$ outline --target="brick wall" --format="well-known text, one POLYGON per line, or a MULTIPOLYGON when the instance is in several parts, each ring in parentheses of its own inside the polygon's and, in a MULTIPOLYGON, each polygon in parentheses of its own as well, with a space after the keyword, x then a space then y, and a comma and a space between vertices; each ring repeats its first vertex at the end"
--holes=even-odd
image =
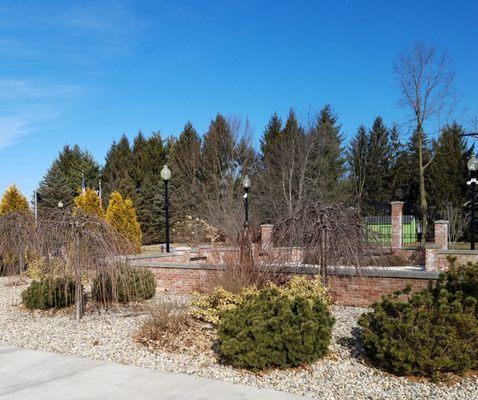
MULTIPOLYGON (((398 290, 404 289, 407 285, 411 285, 413 290, 418 290, 427 286, 429 281, 437 278, 438 274, 419 270, 387 270, 369 269, 358 276, 350 269, 342 269, 330 274, 329 279, 330 289, 335 302, 341 305, 366 306, 381 298, 381 296, 398 290)), ((222 268, 218 266, 184 264, 180 265, 171 263, 170 265, 146 265, 155 274, 159 290, 180 293, 190 293, 196 290, 204 290, 211 286, 222 268)), ((286 276, 301 275, 313 276, 310 272, 301 268, 290 268, 285 272, 286 276)))
POLYGON ((427 287, 429 279, 399 278, 380 277, 358 276, 331 276, 329 280, 330 290, 334 299, 335 303, 342 305, 363 306, 367 306, 378 300, 384 295, 400 290, 404 289, 407 285, 411 285, 413 292, 427 287))

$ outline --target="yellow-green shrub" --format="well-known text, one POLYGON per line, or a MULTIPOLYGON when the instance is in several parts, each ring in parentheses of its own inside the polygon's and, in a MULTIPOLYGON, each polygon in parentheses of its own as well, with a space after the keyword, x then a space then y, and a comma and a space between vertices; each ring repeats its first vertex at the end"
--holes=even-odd
POLYGON ((0 216, 7 213, 12 212, 29 213, 29 206, 28 201, 22 193, 17 189, 15 185, 10 185, 7 189, 3 195, 0 204, 0 216))
POLYGON ((87 214, 91 214, 103 218, 105 214, 101 202, 101 200, 95 190, 88 188, 79 194, 74 200, 75 210, 80 210, 87 214))
POLYGON ((316 276, 313 278, 309 279, 303 276, 293 276, 285 285, 280 288, 281 292, 291 298, 298 296, 302 296, 306 298, 317 298, 323 301, 325 304, 330 305, 332 300, 327 287, 324 285, 320 276, 316 276))
MULTIPOLYGON (((199 319, 216 325, 220 323, 222 314, 226 311, 231 310, 242 304, 245 297, 258 292, 256 287, 252 286, 242 290, 240 294, 235 294, 228 291, 221 287, 216 287, 211 293, 207 294, 194 293, 194 298, 192 302, 192 315, 199 319)), ((331 305, 331 298, 326 287, 324 286, 320 277, 315 277, 310 279, 300 276, 295 276, 284 285, 280 286, 270 283, 268 287, 276 289, 283 295, 287 296, 291 300, 299 297, 314 302, 319 300, 327 305, 331 305)))
POLYGON ((129 199, 124 200, 119 192, 113 192, 110 197, 108 208, 106 212, 106 219, 116 231, 130 241, 134 245, 137 252, 141 252, 142 233, 132 201, 129 199))

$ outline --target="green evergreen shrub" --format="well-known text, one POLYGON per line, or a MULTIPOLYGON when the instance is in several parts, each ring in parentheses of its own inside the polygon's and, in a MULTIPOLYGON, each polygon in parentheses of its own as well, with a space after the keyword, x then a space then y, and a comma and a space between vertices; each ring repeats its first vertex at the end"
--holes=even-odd
POLYGON ((318 359, 326 353, 331 339, 331 332, 334 321, 324 301, 317 297, 313 298, 301 295, 290 297, 283 293, 276 287, 270 287, 247 295, 237 307, 224 312, 218 327, 219 347, 222 354, 228 362, 237 367, 253 370, 261 370, 273 367, 284 368, 298 366, 318 359))
POLYGON ((155 294, 156 282, 154 274, 148 269, 123 265, 120 265, 112 271, 105 271, 99 272, 93 280, 92 289, 92 296, 94 301, 105 304, 112 302, 126 303, 134 301, 140 301, 152 298, 155 294))
POLYGON ((454 260, 451 258, 451 266, 448 272, 440 277, 440 281, 444 283, 446 289, 453 293, 462 292, 464 298, 471 296, 477 299, 477 305, 476 312, 478 316, 478 263, 469 263, 457 267, 454 260))
POLYGON ((478 320, 475 314, 476 299, 472 297, 463 298, 462 292, 453 293, 447 290, 440 281, 435 287, 430 287, 412 295, 404 302, 397 297, 401 294, 409 294, 409 289, 386 296, 372 306, 373 311, 362 315, 358 324, 363 327, 363 342, 366 352, 373 363, 395 374, 423 376, 438 380, 447 372, 460 373, 478 366, 478 320))
POLYGON ((25 307, 31 309, 37 309, 44 310, 54 308, 61 308, 66 307, 74 303, 75 299, 75 285, 74 281, 68 278, 50 278, 41 279, 40 281, 32 281, 29 287, 22 292, 22 302, 25 307))

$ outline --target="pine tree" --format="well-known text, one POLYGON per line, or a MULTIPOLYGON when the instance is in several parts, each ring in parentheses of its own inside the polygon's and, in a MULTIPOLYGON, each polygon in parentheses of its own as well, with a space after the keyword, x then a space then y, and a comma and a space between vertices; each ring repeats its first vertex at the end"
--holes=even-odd
POLYGON ((449 204, 455 207, 462 207, 467 200, 467 188, 465 184, 468 175, 467 164, 470 154, 466 144, 465 139, 461 136, 464 132, 463 127, 456 122, 445 127, 441 132, 434 149, 435 156, 430 166, 430 181, 429 188, 430 200, 429 202, 430 206, 438 210, 444 210, 449 204))
POLYGON ((103 218, 105 214, 102 204, 97 192, 92 189, 88 188, 82 192, 74 199, 75 209, 83 211, 85 213, 94 215, 103 218))
POLYGON ((102 175, 104 198, 107 200, 112 192, 119 191, 123 195, 131 198, 135 196, 137 187, 131 175, 132 163, 132 152, 128 138, 123 134, 118 143, 114 142, 108 152, 106 157, 105 164, 102 170, 102 175))
POLYGON ((163 183, 160 177, 160 172, 163 166, 166 162, 166 153, 160 133, 156 132, 146 139, 140 134, 135 138, 133 149, 133 165, 135 169, 133 175, 138 189, 136 194, 132 200, 137 211, 137 215, 143 234, 143 243, 148 244, 159 243, 163 237, 164 233, 163 224, 163 213, 161 208, 163 192, 163 183))
POLYGON ((282 129, 282 122, 279 116, 275 112, 271 117, 264 131, 263 136, 261 140, 261 147, 262 159, 263 159, 275 151, 273 149, 275 140, 280 137, 282 129))
MULTIPOLYGON (((148 175, 142 182, 141 191, 137 197, 136 202, 136 207, 138 219, 141 228, 143 244, 147 245, 164 242, 165 238, 165 217, 163 208, 164 202, 164 185, 162 182, 158 182, 148 175)), ((172 200, 170 204, 174 204, 172 200)))
POLYGON ((30 212, 28 201, 23 194, 19 191, 15 185, 10 185, 4 193, 0 203, 0 215, 2 215, 13 212, 26 213, 30 212))
POLYGON ((344 160, 342 156, 342 142, 343 138, 340 132, 340 125, 337 125, 337 118, 334 114, 330 106, 326 105, 320 111, 315 125, 310 133, 312 146, 307 167, 308 187, 310 191, 308 198, 319 200, 319 196, 324 201, 328 202, 343 199, 344 195, 343 177, 345 172, 344 165, 344 160))
POLYGON ((274 223, 286 216, 292 217, 296 211, 302 207, 306 194, 306 189, 304 172, 308 161, 308 150, 311 146, 307 141, 307 136, 298 121, 295 112, 291 108, 283 129, 277 133, 278 121, 273 115, 264 132, 263 138, 262 169, 259 181, 260 200, 262 205, 262 217, 266 222, 274 223))
POLYGON ((364 125, 361 125, 357 130, 356 134, 349 144, 349 148, 347 154, 347 162, 350 173, 350 177, 355 197, 356 206, 360 210, 362 209, 363 201, 366 196, 365 189, 366 191, 366 184, 369 177, 369 172, 367 168, 368 164, 369 144, 369 136, 364 125))
POLYGON ((142 234, 139 222, 137 221, 136 212, 134 208, 133 203, 130 199, 123 200, 123 197, 116 191, 111 194, 107 211, 106 212, 106 219, 116 231, 130 241, 134 246, 137 252, 141 251, 142 234))
POLYGON ((215 186, 219 186, 219 182, 226 174, 230 174, 234 168, 234 139, 229 125, 225 118, 219 113, 211 123, 207 132, 204 136, 202 149, 203 171, 203 178, 212 180, 209 182, 215 186))
POLYGON ((73 204, 73 196, 64 173, 60 169, 58 162, 54 162, 51 167, 48 173, 40 184, 38 191, 38 210, 40 214, 45 213, 52 210, 57 209, 58 205, 60 202, 67 206, 73 204))
POLYGON ((200 181, 201 167, 201 140, 192 124, 189 121, 185 126, 178 139, 172 144, 168 159, 168 164, 172 170, 171 187, 171 209, 177 220, 181 219, 187 215, 191 215, 197 217, 201 215, 203 210, 200 181))
POLYGON ((74 198, 81 187, 83 178, 87 187, 97 187, 99 178, 99 166, 88 151, 82 150, 77 144, 72 147, 66 145, 52 164, 50 168, 40 184, 38 191, 39 200, 38 207, 40 212, 56 207, 60 201, 67 207, 72 206, 74 198))
POLYGON ((406 147, 401 143, 399 129, 395 123, 390 130, 389 134, 390 138, 391 153, 390 158, 390 183, 391 187, 390 191, 392 200, 403 200, 405 196, 404 188, 406 183, 404 179, 408 168, 408 156, 406 147))
POLYGON ((369 202, 376 204, 376 205, 371 204, 373 210, 377 206, 379 211, 385 204, 388 209, 388 204, 391 200, 391 187, 390 183, 391 173, 390 169, 391 147, 389 137, 389 132, 381 117, 377 117, 374 122, 369 135, 369 145, 366 170, 368 174, 365 187, 369 202))

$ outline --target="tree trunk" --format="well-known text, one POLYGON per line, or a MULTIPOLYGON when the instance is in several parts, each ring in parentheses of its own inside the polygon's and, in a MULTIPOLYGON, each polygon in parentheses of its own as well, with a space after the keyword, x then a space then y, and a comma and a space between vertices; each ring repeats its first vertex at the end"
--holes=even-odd
POLYGON ((80 236, 78 227, 74 227, 74 251, 75 263, 74 267, 75 271, 75 320, 78 321, 82 318, 84 312, 83 303, 83 293, 81 277, 80 270, 80 236))
POLYGON ((420 244, 423 248, 426 243, 426 235, 428 227, 428 212, 427 208, 428 206, 426 197, 425 176, 425 169, 423 157, 423 135, 422 128, 418 126, 418 150, 419 172, 419 187, 420 201, 421 219, 422 235, 420 244))

